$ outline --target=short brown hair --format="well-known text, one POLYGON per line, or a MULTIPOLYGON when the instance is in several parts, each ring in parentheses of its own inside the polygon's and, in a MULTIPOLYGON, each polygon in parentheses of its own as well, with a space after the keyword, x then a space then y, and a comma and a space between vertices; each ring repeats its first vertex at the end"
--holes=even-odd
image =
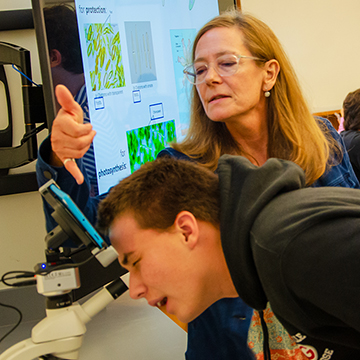
POLYGON ((346 97, 343 103, 344 119, 344 126, 345 130, 360 130, 360 89, 358 89, 354 91, 349 93, 346 97))
POLYGON ((178 213, 182 211, 189 211, 199 220, 208 222, 217 227, 219 226, 220 201, 218 176, 212 172, 190 161, 173 159, 167 156, 145 164, 131 175, 119 182, 116 186, 112 188, 108 196, 100 203, 98 213, 98 226, 101 231, 107 231, 117 217, 127 212, 131 213, 141 228, 146 229, 150 228, 160 230, 169 229, 173 224, 178 213))

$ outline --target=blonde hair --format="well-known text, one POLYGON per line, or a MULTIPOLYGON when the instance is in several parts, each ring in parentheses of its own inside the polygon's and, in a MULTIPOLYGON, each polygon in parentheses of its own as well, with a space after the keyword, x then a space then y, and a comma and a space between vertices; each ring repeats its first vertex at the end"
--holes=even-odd
MULTIPOLYGON (((268 99, 267 119, 268 125, 268 157, 275 157, 292 161, 299 165, 305 172, 307 185, 311 184, 325 172, 330 158, 341 151, 335 139, 330 135, 326 125, 319 121, 315 120, 301 91, 298 79, 278 39, 268 26, 250 14, 244 14, 236 10, 230 10, 214 18, 200 29, 195 39, 193 47, 193 60, 198 41, 209 30, 220 27, 230 28, 236 27, 242 32, 245 46, 253 56, 264 60, 255 62, 260 66, 270 59, 276 59, 280 65, 280 73, 268 99)), ((224 123, 211 121, 207 116, 205 112, 195 86, 193 86, 191 97, 191 112, 189 132, 183 142, 172 144, 173 148, 187 155, 206 167, 214 171, 217 167, 219 157, 224 154, 232 154, 247 155, 233 138, 224 123)))

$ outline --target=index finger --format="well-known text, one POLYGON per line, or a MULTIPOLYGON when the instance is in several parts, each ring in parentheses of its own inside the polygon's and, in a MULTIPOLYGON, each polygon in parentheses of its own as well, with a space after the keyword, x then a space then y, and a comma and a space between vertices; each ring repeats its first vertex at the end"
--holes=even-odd
POLYGON ((74 100, 73 96, 69 90, 63 85, 62 86, 61 84, 56 86, 55 91, 56 97, 59 104, 61 105, 62 109, 71 114, 81 115, 81 119, 79 117, 75 118, 82 122, 82 111, 80 105, 74 100))

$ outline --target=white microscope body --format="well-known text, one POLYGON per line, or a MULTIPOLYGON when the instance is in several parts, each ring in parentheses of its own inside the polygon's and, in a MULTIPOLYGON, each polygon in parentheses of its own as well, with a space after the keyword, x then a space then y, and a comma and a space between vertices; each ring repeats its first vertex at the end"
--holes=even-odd
POLYGON ((46 236, 47 247, 46 252, 47 263, 38 264, 35 268, 37 291, 46 297, 46 317, 32 328, 31 337, 12 346, 0 355, 0 360, 30 360, 39 358, 44 359, 63 359, 74 360, 78 359, 78 355, 86 329, 85 324, 115 299, 125 292, 128 288, 122 280, 118 278, 106 285, 97 293, 81 305, 72 301, 71 291, 80 287, 78 264, 73 264, 72 259, 66 256, 61 247, 64 242, 69 238, 82 247, 91 250, 90 259, 95 257, 104 268, 117 259, 118 255, 115 249, 107 244, 68 195, 61 190, 54 181, 50 180, 39 189, 41 194, 54 210, 52 216, 59 225, 46 236))

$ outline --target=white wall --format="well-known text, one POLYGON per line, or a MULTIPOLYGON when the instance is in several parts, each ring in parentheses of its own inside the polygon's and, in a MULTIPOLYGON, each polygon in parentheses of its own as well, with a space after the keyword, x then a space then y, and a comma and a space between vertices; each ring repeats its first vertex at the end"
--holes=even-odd
POLYGON ((0 272, 2 276, 6 271, 18 270, 24 270, 33 271, 35 264, 44 260, 44 250, 45 225, 40 195, 36 192, 22 194, 10 195, 0 197, 0 227, 1 231, 0 272))
POLYGON ((360 23, 359 19, 360 13, 360 1, 356 0, 273 0, 269 1, 259 0, 241 0, 242 10, 253 14, 265 22, 275 33, 284 47, 297 73, 310 106, 314 112, 329 110, 340 109, 345 96, 350 92, 360 87, 360 23))

